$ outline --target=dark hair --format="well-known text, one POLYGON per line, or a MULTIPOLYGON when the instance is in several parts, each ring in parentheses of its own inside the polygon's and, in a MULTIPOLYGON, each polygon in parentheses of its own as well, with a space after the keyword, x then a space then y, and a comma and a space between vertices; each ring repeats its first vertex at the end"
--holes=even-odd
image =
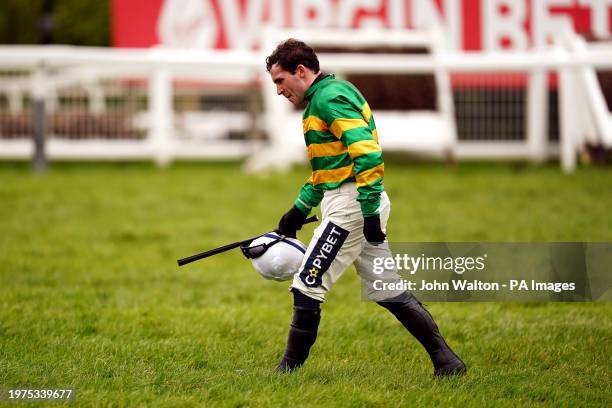
POLYGON ((319 61, 313 49, 303 42, 296 39, 291 38, 278 45, 272 54, 266 58, 266 68, 268 73, 273 65, 278 63, 282 68, 292 74, 296 72, 297 66, 301 64, 310 69, 316 73, 319 72, 319 61))

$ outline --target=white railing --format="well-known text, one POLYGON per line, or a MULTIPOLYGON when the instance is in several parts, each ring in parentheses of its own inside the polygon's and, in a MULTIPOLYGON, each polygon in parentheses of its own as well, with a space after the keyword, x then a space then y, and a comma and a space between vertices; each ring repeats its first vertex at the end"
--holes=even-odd
POLYGON ((558 50, 559 56, 566 64, 560 68, 560 85, 562 99, 560 105, 560 116, 562 136, 561 160, 564 171, 569 172, 573 171, 576 165, 576 152, 582 150, 588 144, 601 146, 608 149, 612 148, 612 116, 597 78, 597 68, 610 68, 610 59, 606 64, 588 63, 576 65, 568 63, 575 59, 592 61, 595 56, 610 55, 612 51, 612 42, 604 42, 596 44, 587 44, 585 40, 568 30, 561 36, 563 48, 558 50))
MULTIPOLYGON (((86 109, 95 114, 105 109, 105 94, 100 84, 104 81, 135 81, 141 83, 147 103, 132 115, 131 121, 143 136, 124 140, 109 140, 94 137, 86 140, 73 140, 51 135, 47 142, 46 150, 49 158, 84 158, 107 159, 153 158, 161 164, 179 158, 243 158, 257 154, 266 143, 259 138, 215 139, 186 137, 177 122, 180 116, 172 105, 177 93, 177 81, 192 81, 205 92, 220 83, 230 92, 243 92, 246 86, 264 95, 263 114, 255 110, 248 115, 244 131, 254 130, 273 135, 279 121, 293 121, 287 107, 278 110, 280 97, 276 97, 264 67, 266 52, 183 51, 160 49, 126 50, 73 47, 5 47, 0 47, 0 72, 17 69, 22 73, 12 81, 10 77, 0 77, 0 98, 4 96, 7 115, 28 111, 24 100, 31 97, 45 100, 50 111, 56 108, 58 93, 67 87, 78 86, 83 88, 88 100, 86 109)), ((527 73, 524 138, 517 141, 487 141, 486 129, 482 140, 468 141, 453 139, 453 155, 458 158, 525 158, 537 161, 559 153, 557 144, 549 142, 547 123, 548 73, 560 73, 559 89, 561 94, 559 108, 562 165, 567 172, 573 169, 578 149, 583 145, 584 137, 593 127, 585 114, 596 120, 595 137, 609 145, 610 129, 609 110, 602 111, 601 98, 594 89, 592 71, 612 68, 612 50, 604 47, 572 47, 566 47, 534 52, 471 54, 441 50, 429 55, 320 54, 322 67, 332 72, 349 73, 377 73, 436 74, 445 81, 451 74, 508 73, 527 73), (583 113, 570 102, 578 93, 593 106, 583 113)), ((32 154, 33 144, 26 133, 23 138, 5 139, 0 133, 0 158, 28 157, 32 154)), ((229 127, 227 111, 219 112, 220 127, 229 127)), ((444 99, 455 103, 450 92, 439 97, 444 105, 444 99)), ((452 110, 452 103, 442 110, 445 116, 452 110)), ((214 109, 203 116, 210 120, 214 115, 214 109)), ((292 123, 286 129, 294 125, 298 134, 300 125, 292 123)), ((375 118, 385 114, 374 110, 375 118)), ((296 133, 295 137, 300 145, 302 140, 296 133)), ((271 143, 279 139, 271 136, 271 143)))
MULTIPOLYGON (((74 139, 61 134, 50 134, 46 143, 46 153, 49 158, 74 159, 153 159, 162 164, 177 158, 241 158, 249 155, 261 142, 250 140, 197 140, 178 134, 175 125, 178 116, 173 107, 175 92, 173 83, 177 81, 191 81, 201 88, 206 88, 205 83, 229 82, 232 89, 248 86, 258 82, 261 74, 261 60, 249 53, 235 52, 201 52, 157 49, 139 50, 124 50, 82 47, 53 46, 49 47, 0 47, 0 71, 13 69, 26 70, 30 73, 13 82, 10 77, 0 82, 0 92, 9 95, 10 112, 15 115, 20 109, 17 94, 45 101, 49 111, 54 111, 57 104, 57 95, 60 90, 76 86, 83 87, 87 97, 89 106, 80 108, 95 114, 104 110, 104 95, 100 88, 101 80, 133 80, 146 84, 146 111, 129 111, 135 129, 143 132, 143 137, 124 140, 108 139, 98 136, 74 139)), ((30 157, 33 152, 33 143, 26 138, 3 139, 0 133, 0 158, 30 157)), ((228 112, 222 111, 219 116, 226 119, 228 112)))

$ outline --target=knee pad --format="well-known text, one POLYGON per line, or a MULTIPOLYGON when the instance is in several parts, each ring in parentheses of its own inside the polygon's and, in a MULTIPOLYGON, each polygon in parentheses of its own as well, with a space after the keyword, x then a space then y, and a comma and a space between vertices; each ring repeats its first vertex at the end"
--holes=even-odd
POLYGON ((294 307, 313 310, 319 310, 321 302, 304 294, 300 291, 298 289, 292 288, 291 291, 294 297, 294 307))

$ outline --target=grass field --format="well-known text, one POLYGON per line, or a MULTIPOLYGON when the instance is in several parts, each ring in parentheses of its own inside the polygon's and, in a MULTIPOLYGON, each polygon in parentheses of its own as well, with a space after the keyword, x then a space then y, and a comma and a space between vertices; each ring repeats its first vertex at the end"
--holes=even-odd
MULTIPOLYGON (((496 303, 440 303, 428 305, 448 340, 469 366, 468 377, 434 381, 428 359, 416 341, 381 307, 360 301, 359 281, 350 269, 337 284, 326 302, 317 342, 304 369, 289 376, 274 376, 270 371, 283 353, 292 302, 285 283, 263 281, 237 251, 177 269, 175 259, 272 229, 283 212, 290 206, 308 172, 304 167, 283 175, 256 177, 243 175, 237 163, 177 164, 162 170, 148 164, 53 164, 46 175, 34 175, 27 164, 0 162, 0 387, 43 388, 76 388, 75 406, 466 406, 612 406, 612 306, 608 303, 556 303, 534 304, 496 303)), ((389 161, 385 183, 393 204, 389 234, 391 241, 612 241, 612 170, 585 168, 564 177, 556 166, 535 167, 506 164, 460 164, 454 170, 434 163, 405 166, 389 161)), ((302 240, 308 242, 313 225, 301 232, 302 240)))

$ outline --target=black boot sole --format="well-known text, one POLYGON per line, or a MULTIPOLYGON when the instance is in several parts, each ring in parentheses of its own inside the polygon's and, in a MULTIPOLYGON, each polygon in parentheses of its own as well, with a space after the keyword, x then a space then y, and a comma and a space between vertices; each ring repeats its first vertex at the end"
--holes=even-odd
POLYGON ((439 377, 437 378, 451 376, 467 375, 467 368, 461 359, 457 358, 456 360, 448 364, 443 367, 439 367, 434 370, 434 377, 439 377))

